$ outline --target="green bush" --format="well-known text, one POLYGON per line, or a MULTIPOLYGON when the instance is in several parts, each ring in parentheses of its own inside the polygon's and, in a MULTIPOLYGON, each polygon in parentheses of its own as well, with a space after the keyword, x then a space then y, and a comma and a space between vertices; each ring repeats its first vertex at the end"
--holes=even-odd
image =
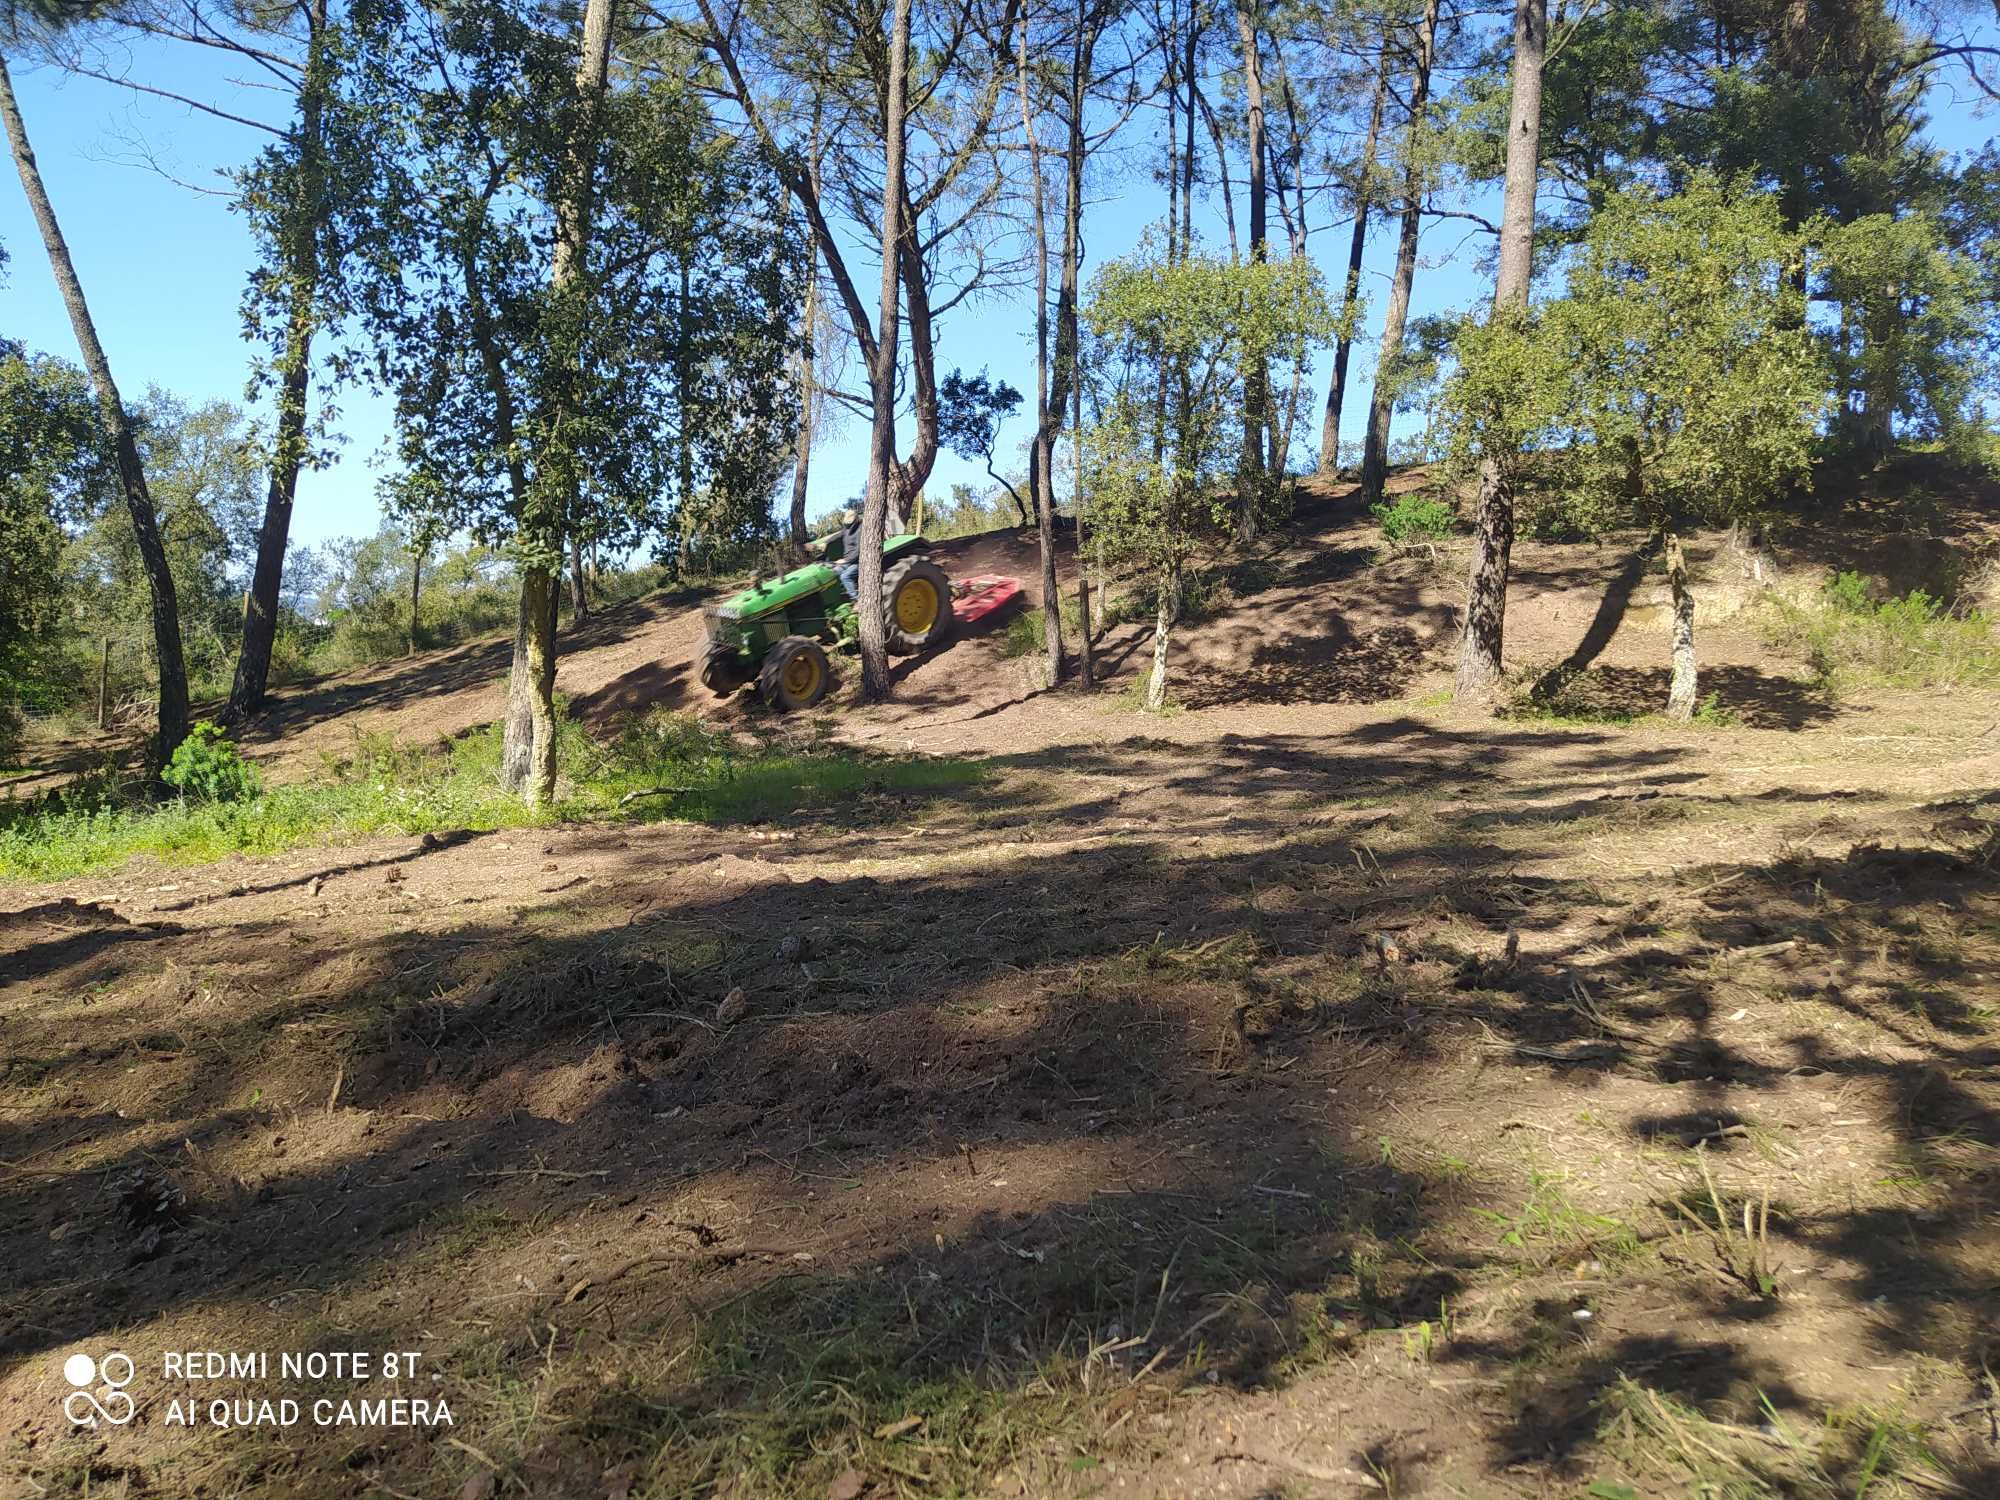
POLYGON ((1865 581, 1860 574, 1851 570, 1843 570, 1835 575, 1823 588, 1823 599, 1827 606, 1858 614, 1867 614, 1873 608, 1865 581))
POLYGON ((161 773, 161 779, 188 799, 202 803, 230 803, 246 801, 256 796, 261 788, 254 768, 241 759, 235 746, 215 723, 203 719, 193 726, 161 773))
POLYGON ((1399 548, 1439 543, 1451 533, 1455 518, 1451 508, 1435 500, 1416 495, 1405 495, 1392 503, 1378 502, 1371 507, 1371 513, 1378 519, 1387 542, 1399 548))
MULTIPOLYGON (((1039 607, 1016 610, 1009 619, 1003 642, 1003 654, 1010 659, 1040 654, 1044 649, 1044 611, 1039 607)), ((1081 608, 1074 596, 1066 596, 1061 599, 1060 616, 1066 652, 1074 649, 1081 630, 1081 608)), ((1093 620, 1094 632, 1105 628, 1103 621, 1093 620)))
POLYGON ((1918 589, 1900 597, 1872 600, 1866 579, 1854 571, 1839 571, 1811 604, 1783 603, 1776 605, 1765 635, 1769 644, 1798 652, 1824 683, 1837 684, 1844 680, 1876 681, 1907 687, 2000 683, 2000 643, 1996 643, 1992 619, 1977 610, 1952 611, 1943 600, 1918 589))

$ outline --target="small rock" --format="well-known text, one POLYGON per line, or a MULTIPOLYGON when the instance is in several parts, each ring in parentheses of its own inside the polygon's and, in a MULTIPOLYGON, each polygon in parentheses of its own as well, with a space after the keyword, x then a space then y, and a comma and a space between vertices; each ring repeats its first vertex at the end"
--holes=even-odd
POLYGON ((748 1013, 749 1003, 746 993, 740 987, 731 989, 717 1008, 717 1020, 724 1025, 733 1025, 748 1013))
POLYGON ((404 872, 400 867, 392 866, 385 872, 384 881, 391 884, 401 883, 405 878, 404 872))
POLYGON ((469 1478, 461 1487, 458 1493, 458 1500, 491 1500, 497 1489, 497 1479, 495 1474, 490 1471, 484 1471, 469 1478))
POLYGON ((559 867, 557 862, 553 860, 548 860, 543 863, 542 868, 543 872, 553 872, 557 871, 559 867))
POLYGON ((866 1488, 868 1481, 860 1471, 849 1467, 832 1481, 827 1492, 827 1500, 858 1500, 866 1488))

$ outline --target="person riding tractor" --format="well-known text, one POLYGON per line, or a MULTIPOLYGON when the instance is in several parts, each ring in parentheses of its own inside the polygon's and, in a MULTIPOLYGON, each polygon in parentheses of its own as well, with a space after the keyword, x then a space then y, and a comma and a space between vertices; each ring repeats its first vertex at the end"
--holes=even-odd
MULTIPOLYGON (((772 581, 756 580, 750 588, 706 611, 707 641, 700 678, 715 693, 726 695, 753 681, 768 706, 783 711, 810 707, 824 697, 833 680, 825 644, 853 640, 858 632, 857 614, 860 518, 851 506, 841 512, 841 528, 818 542, 821 561, 810 562, 772 581)), ((913 532, 884 540, 882 586, 885 634, 890 652, 910 655, 942 644, 954 629, 954 590, 945 572, 929 557, 926 540, 913 532)))

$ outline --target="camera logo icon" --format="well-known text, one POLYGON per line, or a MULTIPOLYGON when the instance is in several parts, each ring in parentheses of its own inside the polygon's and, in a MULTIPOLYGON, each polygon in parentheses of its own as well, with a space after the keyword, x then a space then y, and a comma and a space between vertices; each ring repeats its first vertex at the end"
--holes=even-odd
POLYGON ((81 1352, 70 1356, 63 1365, 63 1376, 73 1388, 64 1399, 63 1410, 73 1426, 96 1428, 101 1422, 113 1425, 124 1425, 132 1420, 136 1412, 136 1402, 124 1389, 133 1379, 135 1368, 132 1359, 122 1352, 112 1351, 99 1360, 81 1352))

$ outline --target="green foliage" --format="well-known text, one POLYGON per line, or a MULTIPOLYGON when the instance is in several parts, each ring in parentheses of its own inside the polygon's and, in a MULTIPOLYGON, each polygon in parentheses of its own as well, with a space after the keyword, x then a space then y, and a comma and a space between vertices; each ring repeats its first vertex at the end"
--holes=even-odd
POLYGON ((1163 576, 1174 593, 1193 550, 1229 519, 1232 498, 1223 486, 1239 457, 1243 373, 1277 350, 1310 348, 1331 340, 1338 324, 1315 266, 1304 259, 1234 265, 1215 256, 1189 255, 1169 259, 1150 238, 1137 252, 1098 271, 1086 311, 1103 392, 1098 422, 1086 432, 1085 485, 1093 527, 1110 552, 1163 576))
POLYGON ((1981 265, 1952 248, 1944 225, 1927 213, 1905 215, 1871 214, 1849 223, 1821 226, 1816 233, 1822 257, 1819 294, 1842 305, 1847 315, 1828 335, 1838 387, 1848 397, 1843 424, 1860 441, 1870 441, 1869 426, 1886 439, 1892 427, 1907 435, 1956 439, 1968 429, 1976 379, 1987 353, 1990 308, 1981 265))
POLYGON ((1503 316, 1468 325, 1459 341, 1459 365, 1442 398, 1451 467, 1462 475, 1493 458, 1519 493, 1555 497, 1568 525, 1592 533, 1626 515, 1654 527, 1749 516, 1809 477, 1819 423, 1828 408, 1830 375, 1791 274, 1806 252, 1804 237, 1784 229, 1775 203, 1697 172, 1670 198, 1633 190, 1609 196, 1600 206, 1569 270, 1564 294, 1529 316, 1503 316))
POLYGON ((1371 513, 1379 520, 1385 539, 1397 548, 1438 543, 1450 535, 1456 517, 1449 506, 1428 497, 1411 494, 1399 497, 1394 503, 1378 502, 1371 506, 1371 513))
POLYGON ((167 804, 145 803, 109 774, 90 778, 53 802, 24 806, 0 804, 0 879, 52 880, 102 869, 144 853, 178 864, 201 863, 236 853, 266 854, 317 842, 341 842, 380 834, 472 832, 589 817, 728 821, 779 816, 811 808, 839 809, 843 816, 901 815, 903 796, 959 791, 975 785, 983 774, 976 765, 957 760, 868 758, 828 746, 783 749, 734 737, 692 716, 659 712, 633 722, 607 743, 599 743, 566 716, 560 724, 559 758, 568 769, 555 805, 540 815, 499 786, 500 735, 497 726, 426 745, 405 744, 385 735, 357 735, 348 754, 328 757, 310 783, 277 785, 229 801, 188 795, 167 804))
POLYGON ((1900 597, 1872 598, 1865 578, 1852 571, 1841 571, 1825 585, 1817 599, 1806 603, 1782 601, 1773 606, 1766 627, 1767 643, 1799 653, 1825 683, 1836 688, 1859 682, 1880 682, 1905 687, 2000 684, 2000 639, 1996 639, 1994 621, 1977 610, 1954 612, 1943 601, 1919 589, 1900 597))
MULTIPOLYGON (((219 696, 228 690, 240 637, 243 577, 254 556, 262 516, 264 473, 252 424, 243 410, 223 400, 193 406, 156 387, 133 410, 138 441, 176 594, 181 639, 191 687, 197 695, 219 696)), ((108 480, 94 505, 70 530, 64 555, 64 589, 77 621, 86 622, 74 641, 76 658, 94 664, 98 636, 113 639, 113 698, 150 697, 154 668, 151 588, 125 505, 113 502, 108 480)), ((81 669, 68 675, 72 703, 96 673, 81 669)))
POLYGON ((769 167, 738 136, 717 128, 687 75, 695 62, 664 39, 653 62, 592 101, 575 87, 575 26, 550 26, 540 10, 502 0, 457 0, 409 16, 411 32, 349 77, 362 103, 393 123, 400 149, 384 164, 379 218, 369 242, 361 301, 381 380, 395 396, 398 455, 408 473, 388 495, 400 520, 442 536, 468 526, 483 543, 508 545, 517 561, 553 567, 574 538, 617 552, 650 537, 669 563, 771 536, 771 484, 789 455, 796 409, 786 371, 799 292, 798 246, 769 167), (565 278, 554 273, 564 239, 551 225, 573 199, 580 156, 591 185, 591 224, 565 278))
POLYGON ((246 801, 257 795, 260 785, 256 770, 241 758, 235 745, 213 721, 203 720, 194 724, 161 773, 161 779, 185 798, 201 803, 232 803, 246 801))
POLYGON ((29 354, 18 344, 0 340, 0 754, 15 744, 20 728, 20 705, 46 708, 70 675, 58 659, 65 618, 63 582, 64 527, 102 505, 110 480, 92 399, 82 372, 58 360, 29 354))
POLYGON ((1007 490, 998 484, 983 490, 965 483, 953 483, 948 499, 934 505, 927 505, 922 524, 924 534, 935 541, 1019 526, 1021 512, 1007 490))

